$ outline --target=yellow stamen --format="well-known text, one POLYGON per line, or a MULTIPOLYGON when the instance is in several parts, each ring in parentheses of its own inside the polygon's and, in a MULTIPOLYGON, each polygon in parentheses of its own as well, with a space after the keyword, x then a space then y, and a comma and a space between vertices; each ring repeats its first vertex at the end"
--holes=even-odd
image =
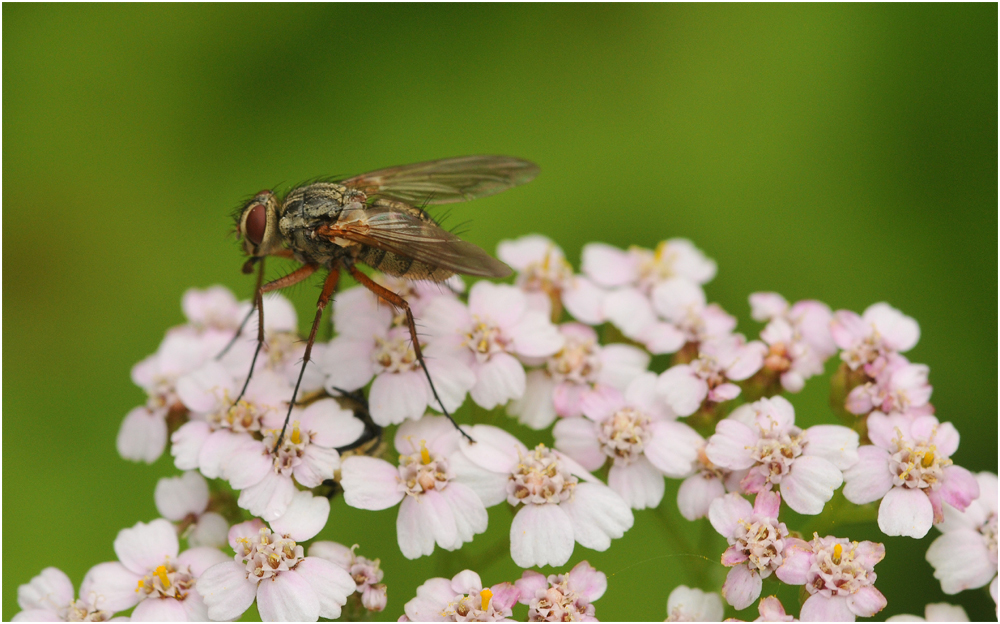
POLYGON ((490 601, 493 595, 490 589, 486 588, 488 589, 484 589, 480 592, 482 603, 482 610, 484 611, 488 610, 490 601))
POLYGON ((154 570, 154 574, 159 578, 164 589, 168 589, 171 585, 167 574, 167 570, 164 565, 160 565, 154 570))
POLYGON ((935 456, 933 452, 927 452, 924 456, 921 462, 922 466, 926 468, 932 466, 935 460, 935 456))
POLYGON ((144 589, 145 584, 143 579, 139 579, 137 585, 136 591, 137 593, 144 589))
POLYGON ((422 463, 426 465, 430 464, 432 461, 430 454, 425 445, 425 441, 421 441, 421 449, 420 451, 422 463))
POLYGON ((836 564, 840 564, 843 551, 843 547, 840 543, 834 545, 833 562, 836 564))
POLYGON ((299 423, 297 420, 293 425, 293 429, 290 436, 290 440, 293 444, 297 445, 301 443, 301 435, 299 427, 299 423))

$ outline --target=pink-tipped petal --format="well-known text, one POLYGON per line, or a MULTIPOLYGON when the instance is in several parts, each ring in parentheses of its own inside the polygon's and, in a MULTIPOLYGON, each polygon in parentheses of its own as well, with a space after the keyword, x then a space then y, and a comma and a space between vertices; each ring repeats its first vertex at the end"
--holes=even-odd
POLYGON ((851 622, 856 621, 855 614, 849 609, 847 597, 827 597, 822 594, 814 594, 803 603, 800 614, 800 620, 804 622, 851 622))
POLYGON ((733 536, 740 521, 753 513, 753 506, 745 499, 737 493, 731 493, 714 500, 710 506, 708 516, 711 524, 719 534, 727 538, 733 536))

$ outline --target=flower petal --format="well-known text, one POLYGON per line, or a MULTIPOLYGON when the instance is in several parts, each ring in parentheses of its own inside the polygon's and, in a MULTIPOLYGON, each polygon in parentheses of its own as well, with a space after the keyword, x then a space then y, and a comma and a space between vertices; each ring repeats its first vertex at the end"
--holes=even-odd
POLYGON ((927 496, 922 490, 903 487, 894 487, 885 496, 880 505, 878 517, 879 528, 887 535, 896 536, 900 535, 913 537, 918 539, 924 537, 932 525, 934 516, 932 506, 927 496))
POLYGON ((727 576, 721 591, 728 603, 738 610, 746 608, 755 602, 760 595, 762 584, 760 575, 750 571, 747 565, 738 565, 731 568, 727 576))
POLYGON ((80 596, 87 599, 94 596, 96 609, 115 612, 130 608, 138 602, 139 596, 135 590, 142 575, 131 572, 119 562, 108 562, 96 565, 88 571, 81 585, 80 596))
POLYGON ((632 509, 656 508, 664 496, 665 484, 664 476, 645 457, 641 457, 628 465, 613 465, 609 471, 608 480, 608 486, 623 498, 632 509))
POLYGON ((377 510, 386 509, 399 503, 406 495, 400 490, 398 469, 384 460, 363 456, 352 456, 344 459, 341 468, 341 485, 344 490, 344 499, 347 504, 358 509, 377 510))
POLYGON ((295 571, 308 582, 319 601, 319 617, 331 619, 339 618, 341 614, 341 609, 346 602, 348 596, 356 591, 356 584, 347 571, 331 562, 319 557, 305 557, 296 566, 295 571))
POLYGON ((522 568, 547 565, 562 566, 568 561, 574 549, 574 531, 570 519, 560 505, 550 504, 539 505, 527 504, 514 517, 510 530, 511 555, 515 563, 522 568))
POLYGON ((843 491, 845 498, 853 503, 860 505, 879 500, 893 487, 892 475, 888 468, 889 456, 888 451, 874 445, 865 445, 858 448, 858 462, 843 472, 845 483, 843 491))
POLYGON ((827 621, 834 622, 851 622, 856 621, 855 614, 848 608, 848 597, 827 597, 821 594, 814 594, 803 603, 800 613, 800 620, 804 622, 814 621, 819 622, 827 621))
POLYGON ((782 479, 780 486, 781 495, 786 504, 796 512, 807 515, 816 515, 822 512, 824 506, 833 496, 834 492, 843 482, 842 472, 824 458, 804 455, 796 459, 789 474, 782 479))
POLYGON ((304 541, 315 537, 323 528, 326 524, 329 516, 330 502, 325 496, 313 496, 309 491, 299 491, 293 497, 285 513, 270 522, 271 528, 278 533, 289 536, 296 541, 304 541))
POLYGON ((573 499, 560 505, 569 517, 573 527, 573 537, 582 545, 593 550, 604 551, 609 547, 612 539, 620 538, 633 525, 634 519, 631 509, 620 496, 602 484, 581 482, 576 485, 573 499))
POLYGON ((130 571, 141 576, 148 573, 166 560, 176 558, 179 548, 176 530, 170 522, 164 519, 157 519, 147 524, 140 522, 131 528, 120 530, 114 542, 114 550, 122 564, 130 571))
POLYGON ((257 605, 262 621, 292 621, 313 622, 317 621, 320 613, 320 600, 310 583, 297 571, 293 570, 278 574, 269 581, 259 583, 257 593, 257 605))
POLYGON ((480 406, 488 410, 504 404, 509 400, 523 396, 526 383, 526 376, 522 365, 511 355, 507 353, 496 353, 486 362, 479 366, 476 384, 470 390, 471 397, 480 406))
POLYGON ((162 454, 166 446, 168 430, 164 414, 159 411, 151 412, 144 405, 131 410, 122 422, 116 441, 116 445, 119 455, 125 459, 133 461, 140 461, 150 464, 156 461, 162 454))

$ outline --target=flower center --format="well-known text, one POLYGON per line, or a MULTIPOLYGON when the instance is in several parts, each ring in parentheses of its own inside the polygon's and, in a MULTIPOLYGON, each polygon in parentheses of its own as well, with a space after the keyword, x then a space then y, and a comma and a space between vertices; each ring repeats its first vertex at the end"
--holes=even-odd
POLYGON ((407 495, 415 496, 431 490, 442 491, 454 476, 449 469, 448 459, 429 452, 423 441, 420 442, 420 452, 409 455, 400 455, 399 480, 407 495))
POLYGON ((223 404, 229 406, 208 414, 205 418, 212 430, 229 429, 236 433, 255 432, 261 430, 261 419, 266 411, 264 407, 243 399, 233 405, 227 392, 223 404))
POLYGON ((915 489, 928 489, 935 490, 940 487, 944 468, 952 464, 951 460, 936 453, 936 447, 933 443, 921 441, 911 445, 903 438, 901 432, 897 431, 897 437, 894 441, 894 446, 896 450, 890 457, 889 465, 890 471, 894 476, 894 485, 915 489))
POLYGON ((873 571, 865 567, 855 560, 856 550, 858 543, 831 537, 820 538, 816 536, 812 542, 814 556, 805 587, 810 594, 821 593, 826 596, 849 596, 859 589, 872 584, 876 578, 873 571))
POLYGON ((602 422, 597 424, 597 436, 605 454, 613 459, 617 465, 627 465, 638 459, 651 436, 650 427, 650 419, 641 412, 631 407, 624 407, 616 412, 609 418, 602 422))
POLYGON ((112 612, 104 611, 95 609, 92 604, 87 604, 82 598, 71 602, 67 608, 58 610, 59 614, 63 621, 72 622, 101 622, 110 620, 113 614, 112 612))
POLYGON ((503 336, 499 327, 489 319, 481 320, 476 314, 472 330, 466 336, 465 344, 473 351, 478 361, 482 363, 490 360, 491 355, 506 351, 509 340, 503 336))
POLYGON ((194 578, 186 567, 178 570, 168 559, 163 565, 159 565, 151 572, 138 581, 136 592, 140 594, 141 598, 153 597, 162 598, 173 598, 182 601, 186 596, 195 582, 194 578))
POLYGON ((762 431, 761 437, 752 451, 751 456, 758 464, 757 469, 771 484, 778 484, 789 471, 796 458, 801 455, 807 442, 805 433, 797 428, 792 428, 789 432, 762 431))
POLYGON ((791 367, 791 357, 785 344, 783 342, 770 345, 769 352, 764 361, 764 366, 769 370, 780 373, 788 371, 791 367))
POLYGON ((593 605, 580 597, 576 592, 569 589, 566 575, 552 575, 547 578, 551 586, 544 590, 539 590, 529 604, 529 621, 547 621, 551 622, 570 621, 595 621, 593 617, 595 610, 593 605))
POLYGON ((414 349, 407 333, 394 329, 387 338, 375 337, 376 346, 371 355, 376 375, 384 372, 399 373, 413 371, 419 367, 414 349))
POLYGON ((282 572, 293 569, 304 557, 303 547, 287 537, 272 533, 268 527, 262 527, 256 537, 238 538, 236 550, 238 560, 246 566, 247 579, 257 581, 270 578, 282 572))
POLYGON ((564 348, 550 359, 547 364, 547 369, 552 378, 558 383, 565 381, 577 384, 593 383, 601 369, 601 362, 598 348, 595 341, 591 338, 567 337, 564 348))
POLYGON ((710 389, 714 388, 726 382, 725 371, 714 356, 702 354, 689 364, 693 372, 707 383, 710 389))
POLYGON ((530 263, 520 274, 518 278, 518 284, 527 291, 540 291, 550 295, 557 294, 568 286, 573 278, 573 268, 560 254, 555 253, 551 247, 542 260, 530 263))
POLYGON ((731 545, 737 546, 749 559, 750 566, 760 572, 762 577, 766 577, 782 564, 783 558, 784 539, 788 536, 788 531, 784 523, 778 521, 774 518, 752 515, 749 520, 741 520, 737 528, 736 535, 729 539, 731 545))
POLYGON ((677 258, 676 250, 671 249, 664 240, 659 244, 654 252, 636 247, 632 247, 630 251, 639 257, 638 270, 639 277, 638 282, 640 289, 647 293, 659 283, 676 275, 674 265, 677 258))
POLYGON ((557 456, 543 444, 539 444, 536 448, 525 455, 519 454, 519 462, 508 479, 507 488, 507 501, 514 506, 520 503, 544 504, 549 503, 557 504, 567 500, 571 497, 578 479, 562 466, 557 456))
POLYGON ((307 431, 302 432, 299 421, 292 421, 289 428, 276 451, 273 451, 281 429, 267 430, 263 441, 265 446, 272 455, 274 464, 274 471, 278 474, 290 477, 295 467, 302 463, 302 457, 307 447, 311 442, 311 433, 307 431))
POLYGON ((489 588, 480 590, 479 594, 459 595, 452 600, 441 613, 446 621, 467 621, 482 622, 503 621, 507 618, 504 613, 497 611, 492 604, 492 592, 489 588))

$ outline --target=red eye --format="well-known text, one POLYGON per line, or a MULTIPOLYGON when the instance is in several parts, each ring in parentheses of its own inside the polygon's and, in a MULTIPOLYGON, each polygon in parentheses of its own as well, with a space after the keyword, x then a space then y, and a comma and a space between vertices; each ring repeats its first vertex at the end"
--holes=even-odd
POLYGON ((246 227, 246 237, 255 245, 259 245, 263 239, 265 232, 267 221, 265 205, 257 204, 251 208, 245 221, 246 227))

